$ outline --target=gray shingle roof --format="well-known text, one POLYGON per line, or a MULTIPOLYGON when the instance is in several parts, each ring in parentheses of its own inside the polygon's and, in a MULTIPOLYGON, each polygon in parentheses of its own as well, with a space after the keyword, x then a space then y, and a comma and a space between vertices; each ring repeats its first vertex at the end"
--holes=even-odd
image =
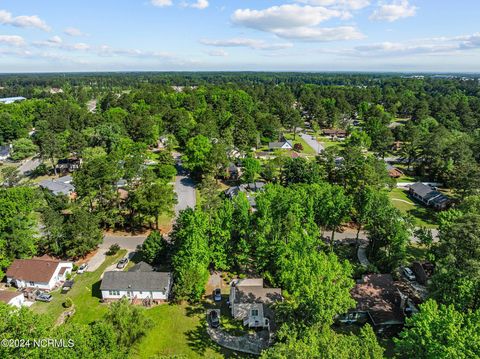
POLYGON ((157 291, 166 292, 170 289, 171 274, 167 272, 130 272, 114 271, 112 272, 105 272, 102 281, 100 288, 102 290, 113 290, 136 291, 157 291))
POLYGON ((153 267, 148 264, 145 262, 141 261, 133 266, 129 271, 130 272, 150 272, 154 271, 153 267))
POLYGON ((431 187, 420 182, 417 182, 410 186, 411 189, 418 195, 423 198, 427 196, 430 193, 434 191, 431 187))
POLYGON ((53 194, 57 195, 59 194, 68 195, 71 193, 75 192, 75 188, 72 184, 60 181, 60 179, 56 180, 44 180, 39 183, 40 187, 50 190, 53 194))

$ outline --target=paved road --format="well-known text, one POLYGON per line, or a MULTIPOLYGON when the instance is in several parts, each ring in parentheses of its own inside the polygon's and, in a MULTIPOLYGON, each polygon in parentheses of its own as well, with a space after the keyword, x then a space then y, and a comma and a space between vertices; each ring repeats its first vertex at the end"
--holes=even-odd
POLYGON ((18 171, 19 171, 21 175, 26 175, 34 170, 41 164, 41 160, 38 158, 32 158, 34 159, 29 159, 25 161, 18 167, 18 171))
POLYGON ((179 153, 175 153, 174 157, 176 161, 176 167, 178 173, 175 180, 175 191, 177 195, 177 199, 178 203, 175 207, 175 213, 177 217, 180 211, 189 208, 195 208, 196 202, 195 186, 195 182, 188 176, 187 172, 183 169, 179 153))
POLYGON ((324 146, 317 140, 312 136, 308 134, 304 133, 300 133, 301 138, 318 154, 324 151, 324 146))
POLYGON ((130 258, 136 250, 137 246, 142 244, 146 238, 146 235, 132 236, 109 235, 105 235, 103 242, 99 247, 97 253, 90 259, 89 263, 89 267, 87 271, 94 271, 105 261, 106 257, 106 253, 109 249, 111 245, 116 243, 122 248, 127 250, 130 258))

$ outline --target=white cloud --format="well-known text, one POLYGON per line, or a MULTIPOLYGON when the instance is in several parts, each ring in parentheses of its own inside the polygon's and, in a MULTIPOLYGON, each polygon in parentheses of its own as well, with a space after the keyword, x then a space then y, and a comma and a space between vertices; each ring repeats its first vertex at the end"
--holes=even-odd
POLYGON ((153 6, 160 7, 165 7, 172 6, 173 4, 172 0, 152 0, 150 1, 153 6))
POLYGON ((314 6, 321 6, 338 8, 345 9, 358 10, 366 7, 370 5, 370 0, 297 0, 297 2, 306 4, 314 6))
POLYGON ((57 36, 54 36, 47 41, 57 44, 61 44, 63 42, 62 38, 56 35, 57 36))
POLYGON ((77 43, 73 45, 72 44, 72 49, 82 51, 89 50, 91 48, 90 45, 83 43, 77 43))
POLYGON ((452 54, 468 50, 480 49, 480 33, 475 33, 470 35, 417 39, 399 42, 386 42, 363 45, 350 50, 346 50, 343 54, 357 56, 357 55, 368 56, 402 56, 416 54, 452 54))
MULTIPOLYGON (((351 26, 329 27, 319 27, 318 25, 323 22, 335 18, 344 19, 352 17, 350 13, 336 9, 317 6, 301 6, 296 4, 276 6, 261 10, 241 9, 236 10, 232 16, 232 21, 236 24, 258 30, 272 33, 282 38, 316 42, 317 41, 331 41, 360 39, 364 37, 357 29, 351 26)), ((325 3, 335 3, 331 1, 325 1, 325 3)))
POLYGON ((209 56, 220 57, 226 57, 228 56, 228 52, 225 52, 227 51, 220 49, 216 49, 218 50, 212 50, 207 52, 207 53, 209 56))
POLYGON ((28 16, 24 15, 15 17, 9 12, 4 10, 0 10, 0 24, 10 25, 23 28, 30 27, 37 28, 46 31, 50 31, 50 27, 41 19, 36 15, 28 16))
POLYGON ((275 33, 281 37, 294 40, 311 41, 320 42, 337 41, 354 40, 363 39, 365 36, 354 27, 348 26, 339 26, 341 27, 323 28, 302 27, 285 30, 279 30, 275 33))
POLYGON ((80 36, 85 36, 85 34, 80 30, 76 28, 72 27, 69 27, 65 29, 64 32, 66 34, 73 37, 80 36))
POLYGON ((204 9, 208 7, 209 5, 209 1, 207 0, 197 0, 197 2, 190 5, 191 7, 199 9, 204 9))
POLYGON ((214 40, 204 39, 200 41, 204 45, 220 47, 247 47, 256 50, 276 50, 290 48, 293 46, 291 43, 268 43, 262 40, 251 39, 247 38, 231 38, 233 39, 219 40, 214 40))
POLYGON ((21 36, 13 35, 0 35, 0 43, 3 44, 11 46, 23 46, 25 45, 25 41, 21 36))
POLYGON ((376 20, 392 22, 400 19, 415 16, 417 8, 416 6, 410 4, 408 0, 396 0, 391 3, 379 3, 379 7, 373 12, 369 18, 372 20, 376 20))
POLYGON ((315 26, 322 22, 343 15, 340 11, 322 7, 302 6, 294 4, 290 5, 286 5, 274 6, 263 10, 241 9, 237 9, 233 14, 232 19, 234 23, 258 30, 274 32, 279 29, 295 28, 305 26, 315 26))

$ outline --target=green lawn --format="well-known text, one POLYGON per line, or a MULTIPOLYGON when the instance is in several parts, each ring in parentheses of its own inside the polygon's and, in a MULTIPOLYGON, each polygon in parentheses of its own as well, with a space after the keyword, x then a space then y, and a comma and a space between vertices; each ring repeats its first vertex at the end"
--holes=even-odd
POLYGON ((162 305, 149 309, 145 309, 147 315, 154 322, 154 326, 131 350, 130 358, 211 358, 240 357, 235 354, 227 350, 220 347, 211 341, 206 331, 205 308, 202 306, 195 306, 172 304, 167 305, 162 305))
POLYGON ((76 311, 71 320, 75 322, 84 323, 89 323, 103 316, 107 309, 107 305, 100 303, 101 296, 99 288, 100 286, 100 278, 105 269, 126 255, 126 250, 121 250, 114 256, 108 256, 102 265, 94 272, 86 272, 74 277, 75 284, 69 293, 65 294, 61 294, 59 289, 52 293, 53 298, 50 303, 36 302, 31 308, 35 313, 48 315, 54 324, 62 312, 66 310, 63 306, 63 303, 68 296, 73 300, 76 311))
POLYGON ((294 137, 293 133, 289 133, 284 135, 285 139, 290 140, 292 141, 293 145, 297 144, 298 143, 302 145, 303 149, 301 152, 307 155, 316 155, 316 153, 314 149, 304 141, 298 133, 295 137, 295 141, 293 138, 294 137))
POLYGON ((437 228, 436 217, 436 212, 432 209, 426 207, 421 204, 415 202, 409 198, 406 191, 400 188, 394 188, 389 194, 391 200, 394 206, 403 212, 411 215, 414 219, 417 226, 423 226, 429 228, 437 228))

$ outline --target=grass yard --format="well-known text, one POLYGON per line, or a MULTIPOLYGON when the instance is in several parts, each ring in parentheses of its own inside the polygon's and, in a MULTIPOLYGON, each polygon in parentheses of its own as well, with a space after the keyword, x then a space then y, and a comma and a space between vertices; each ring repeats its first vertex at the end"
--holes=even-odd
POLYGON ((318 141, 323 144, 324 148, 335 147, 335 146, 341 148, 342 148, 344 144, 344 141, 334 141, 329 138, 330 137, 321 136, 317 138, 318 141))
POLYGON ((211 341, 206 331, 205 308, 202 306, 192 306, 185 304, 170 304, 166 305, 162 305, 149 309, 145 309, 147 315, 154 323, 154 327, 131 349, 130 358, 222 358, 228 357, 232 358, 239 357, 234 353, 220 347, 211 341))
POLYGON ((55 323, 61 313, 67 310, 62 306, 67 297, 71 298, 74 304, 76 311, 74 315, 71 319, 74 322, 85 323, 89 323, 101 317, 107 310, 107 305, 101 304, 100 301, 101 296, 99 288, 100 286, 100 278, 105 269, 126 255, 126 250, 121 250, 114 256, 108 256, 102 265, 94 272, 86 272, 74 277, 75 284, 69 293, 65 294, 61 294, 59 290, 51 293, 53 297, 51 303, 37 302, 30 308, 35 312, 39 314, 45 314, 51 318, 52 323, 55 323))
POLYGON ((298 143, 302 145, 303 149, 301 152, 307 155, 316 155, 316 153, 314 149, 303 140, 299 134, 296 135, 294 141, 293 138, 294 137, 293 133, 287 133, 289 134, 285 134, 285 139, 290 140, 291 140, 294 145, 298 143))
POLYGON ((421 226, 429 228, 437 228, 436 219, 436 212, 433 210, 413 201, 413 200, 409 198, 406 191, 400 188, 394 188, 389 194, 391 200, 394 206, 403 212, 411 215, 414 219, 417 226, 421 226))

